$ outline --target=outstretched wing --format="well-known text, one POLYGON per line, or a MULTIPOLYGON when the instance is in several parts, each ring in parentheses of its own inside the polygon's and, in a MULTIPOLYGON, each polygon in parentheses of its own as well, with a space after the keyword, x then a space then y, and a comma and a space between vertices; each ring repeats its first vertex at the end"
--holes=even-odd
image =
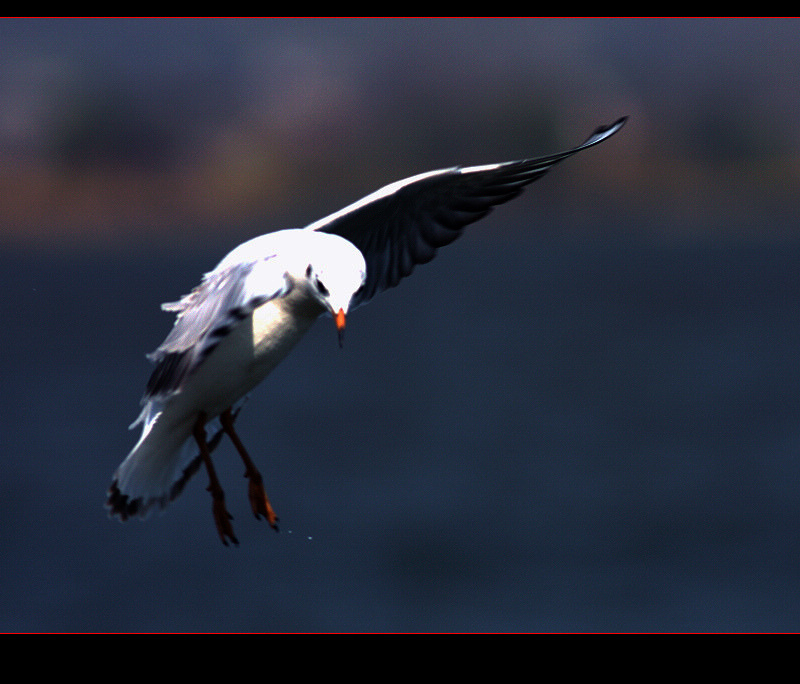
POLYGON ((157 364, 147 385, 143 403, 154 398, 163 398, 179 390, 185 380, 203 361, 225 336, 260 305, 273 298, 285 296, 291 287, 277 256, 272 255, 261 259, 234 264, 208 273, 194 290, 177 302, 162 304, 162 310, 178 313, 172 330, 161 345, 147 357, 157 364))
POLYGON ((541 177, 555 164, 578 152, 601 142, 617 132, 628 118, 623 117, 611 125, 598 128, 583 144, 571 150, 539 158, 481 166, 457 167, 424 173, 389 185, 338 212, 309 225, 306 229, 338 234, 356 245, 363 252, 367 265, 367 282, 355 298, 354 305, 365 303, 379 292, 392 287, 411 273, 416 265, 428 262, 435 256, 437 249, 457 239, 467 225, 484 217, 492 208, 517 196, 525 186, 541 177))

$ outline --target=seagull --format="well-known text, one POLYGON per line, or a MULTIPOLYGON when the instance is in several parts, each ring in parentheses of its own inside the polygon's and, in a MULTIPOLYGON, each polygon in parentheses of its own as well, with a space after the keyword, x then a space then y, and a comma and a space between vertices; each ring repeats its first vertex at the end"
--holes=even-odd
POLYGON ((234 248, 191 292, 177 301, 161 305, 163 310, 177 314, 167 338, 148 358, 156 364, 143 395, 141 413, 130 429, 141 425, 140 439, 114 473, 105 504, 110 516, 125 520, 132 517, 145 518, 154 509, 162 509, 175 499, 195 472, 204 464, 208 475, 215 526, 223 545, 238 544, 211 455, 224 436, 228 436, 244 463, 251 510, 277 531, 278 518, 265 492, 262 477, 233 427, 246 396, 278 365, 321 314, 329 314, 335 323, 341 345, 348 313, 411 274, 415 266, 431 261, 439 248, 456 240, 466 226, 486 216, 492 208, 519 195, 525 186, 542 177, 553 165, 616 134, 628 118, 624 117, 610 125, 597 128, 587 140, 575 148, 548 156, 503 163, 435 170, 395 182, 334 213, 303 228, 282 230, 258 236, 234 248))

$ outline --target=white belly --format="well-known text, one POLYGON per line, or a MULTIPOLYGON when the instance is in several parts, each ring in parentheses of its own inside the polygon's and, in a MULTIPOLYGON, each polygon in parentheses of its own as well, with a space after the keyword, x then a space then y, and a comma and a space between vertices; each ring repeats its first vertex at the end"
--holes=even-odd
POLYGON ((178 421, 191 420, 202 410, 211 419, 234 404, 262 381, 289 352, 307 331, 322 311, 320 305, 296 301, 291 295, 286 298, 269 301, 255 310, 251 316, 244 320, 226 337, 218 345, 201 365, 187 380, 180 392, 168 402, 165 411, 178 421))

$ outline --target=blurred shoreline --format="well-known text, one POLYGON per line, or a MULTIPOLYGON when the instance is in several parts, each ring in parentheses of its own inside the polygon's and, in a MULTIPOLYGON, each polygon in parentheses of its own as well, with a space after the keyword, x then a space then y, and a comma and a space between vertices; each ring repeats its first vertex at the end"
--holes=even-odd
MULTIPOLYGON (((800 94, 793 79, 800 52, 796 20, 16 20, 1 20, 0 92, 0 247, 132 246, 142 239, 168 239, 185 224, 227 227, 263 223, 259 231, 308 223, 402 177, 444 166, 493 162, 551 153, 577 144, 595 128, 624 114, 631 117, 624 131, 610 142, 556 170, 533 189, 536 207, 552 208, 570 228, 580 230, 599 203, 629 215, 660 216, 649 228, 661 239, 731 224, 732 235, 760 217, 786 214, 800 192, 800 138, 796 124, 800 94)), ((771 239, 795 228, 781 219, 764 221, 760 238, 771 239)))

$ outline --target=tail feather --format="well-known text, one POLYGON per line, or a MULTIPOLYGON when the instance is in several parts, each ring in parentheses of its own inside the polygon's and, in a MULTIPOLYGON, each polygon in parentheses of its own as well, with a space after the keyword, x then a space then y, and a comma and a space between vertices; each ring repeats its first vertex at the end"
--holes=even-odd
MULTIPOLYGON (((154 401, 146 405, 139 418, 131 427, 143 423, 142 434, 137 444, 116 471, 108 490, 105 506, 110 517, 118 517, 122 522, 132 517, 147 518, 154 509, 163 509, 180 494, 191 477, 195 474, 202 464, 202 457, 191 433, 191 423, 176 427, 159 425, 161 407, 154 401)), ((214 421, 211 435, 207 443, 211 453, 219 445, 223 434, 222 428, 218 421, 214 421)), ((234 418, 238 413, 238 409, 234 413, 234 418)))
POLYGON ((119 479, 115 476, 107 492, 107 500, 105 505, 109 512, 110 517, 118 517, 122 522, 131 517, 147 518, 154 508, 164 509, 167 505, 179 495, 190 478, 199 468, 202 462, 202 457, 198 454, 183 469, 179 476, 172 484, 169 490, 159 495, 130 495, 121 491, 119 479))

